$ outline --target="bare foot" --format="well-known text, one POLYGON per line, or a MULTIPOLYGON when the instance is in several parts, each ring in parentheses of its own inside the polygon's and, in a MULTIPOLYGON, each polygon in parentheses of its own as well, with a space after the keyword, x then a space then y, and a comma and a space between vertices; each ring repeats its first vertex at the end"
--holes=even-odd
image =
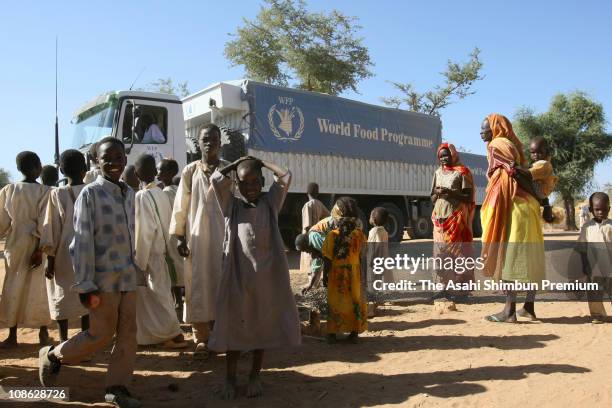
POLYGON ((521 308, 516 312, 518 316, 527 318, 529 320, 534 321, 538 320, 534 312, 524 308, 521 308))
POLYGON ((17 346, 17 342, 16 338, 8 336, 4 341, 0 342, 0 349, 5 349, 12 348, 17 346))
POLYGON ((247 398, 251 398, 258 397, 262 395, 263 391, 259 375, 255 375, 257 376, 251 376, 248 383, 246 393, 247 398))
POLYGON ((231 400, 235 399, 236 395, 236 381, 234 380, 230 380, 226 379, 226 380, 222 394, 222 399, 227 400, 231 400))

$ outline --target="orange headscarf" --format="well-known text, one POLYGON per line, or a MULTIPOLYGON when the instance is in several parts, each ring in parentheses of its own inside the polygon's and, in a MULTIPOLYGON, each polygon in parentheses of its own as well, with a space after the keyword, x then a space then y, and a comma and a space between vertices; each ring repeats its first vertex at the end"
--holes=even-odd
POLYGON ((472 193, 472 203, 460 203, 459 208, 455 210, 451 216, 441 223, 437 218, 435 208, 432 214, 432 220, 436 228, 434 232, 437 232, 441 235, 437 242, 459 242, 466 243, 472 241, 472 223, 475 210, 475 198, 476 190, 471 171, 467 167, 462 164, 458 153, 454 145, 449 143, 442 143, 437 150, 438 157, 441 150, 448 149, 451 155, 451 161, 450 165, 444 165, 443 169, 449 171, 456 171, 462 174, 471 187, 472 193))
POLYGON ((492 139, 500 138, 504 138, 509 140, 516 148, 520 157, 520 165, 526 168, 527 162, 523 150, 523 145, 515 134, 511 123, 508 118, 500 114, 493 113, 486 116, 493 134, 492 139))
POLYGON ((475 187, 472 174, 470 170, 465 166, 461 162, 459 154, 453 144, 444 142, 440 145, 437 150, 437 155, 439 158, 440 151, 444 149, 450 150, 451 157, 451 161, 450 165, 443 165, 444 170, 451 171, 457 171, 464 175, 471 186, 474 198, 475 191, 475 187))

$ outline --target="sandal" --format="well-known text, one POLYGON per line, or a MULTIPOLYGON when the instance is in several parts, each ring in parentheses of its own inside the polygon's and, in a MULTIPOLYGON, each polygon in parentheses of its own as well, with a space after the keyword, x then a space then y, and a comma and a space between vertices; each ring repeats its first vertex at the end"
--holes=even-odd
POLYGON ((199 359, 208 359, 210 355, 210 351, 205 343, 198 343, 193 354, 193 357, 199 359))
POLYGON ((500 314, 496 314, 485 316, 485 320, 489 322, 502 323, 517 323, 516 314, 514 314, 506 318, 502 318, 501 313, 500 314))

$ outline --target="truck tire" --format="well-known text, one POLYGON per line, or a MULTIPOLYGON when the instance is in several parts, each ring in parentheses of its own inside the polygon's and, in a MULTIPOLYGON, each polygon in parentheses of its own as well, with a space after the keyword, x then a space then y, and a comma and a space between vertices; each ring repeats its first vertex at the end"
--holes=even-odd
POLYGON ((414 224, 414 231, 416 238, 423 239, 433 238, 433 224, 430 218, 426 217, 419 217, 414 224))
POLYGON ((242 157, 247 155, 246 141, 242 133, 236 130, 225 128, 221 128, 221 154, 222 158, 230 162, 232 162, 242 157))
POLYGON ((388 233, 390 242, 401 242, 403 238, 405 223, 404 215, 401 211, 395 204, 386 202, 376 205, 379 207, 385 208, 389 214, 389 218, 387 223, 385 227, 388 233))

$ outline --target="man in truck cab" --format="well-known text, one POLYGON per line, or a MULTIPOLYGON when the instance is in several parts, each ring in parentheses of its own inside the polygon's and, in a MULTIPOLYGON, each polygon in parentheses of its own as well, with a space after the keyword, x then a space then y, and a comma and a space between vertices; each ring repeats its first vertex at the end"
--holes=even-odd
POLYGON ((140 139, 142 144, 162 144, 166 142, 166 138, 159 126, 157 124, 155 119, 153 115, 148 113, 144 113, 136 117, 136 132, 140 139))

